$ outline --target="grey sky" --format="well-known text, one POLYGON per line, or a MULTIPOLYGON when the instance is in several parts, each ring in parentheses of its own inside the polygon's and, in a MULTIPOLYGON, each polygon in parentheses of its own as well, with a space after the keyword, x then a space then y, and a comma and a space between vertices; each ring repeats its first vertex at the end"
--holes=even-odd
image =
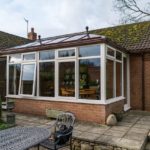
POLYGON ((85 30, 85 26, 89 26, 90 29, 102 28, 103 27, 112 26, 118 24, 119 17, 118 13, 113 10, 113 0, 0 0, 0 30, 3 31, 22 36, 26 37, 26 24, 24 20, 24 17, 29 20, 29 28, 34 27, 37 33, 44 37, 75 32, 81 31, 85 30))

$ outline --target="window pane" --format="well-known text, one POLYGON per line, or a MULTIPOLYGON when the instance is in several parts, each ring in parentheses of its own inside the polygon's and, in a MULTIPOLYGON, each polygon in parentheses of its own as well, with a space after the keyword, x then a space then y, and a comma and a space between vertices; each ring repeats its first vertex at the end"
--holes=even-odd
POLYGON ((59 96, 61 96, 74 97, 75 95, 75 62, 62 62, 60 63, 59 64, 59 96))
POLYGON ((24 54, 23 56, 23 60, 35 60, 35 54, 24 54))
POLYGON ((122 53, 121 53, 117 51, 116 52, 116 59, 121 60, 122 60, 122 53))
POLYGON ((124 74, 124 96, 125 98, 124 103, 127 104, 127 58, 124 57, 123 59, 123 63, 124 69, 123 68, 124 74))
POLYGON ((87 99, 100 100, 100 59, 98 58, 94 59, 87 59, 79 60, 79 97, 82 99, 87 99))
POLYGON ((106 97, 107 99, 115 97, 114 96, 114 62, 110 60, 107 59, 106 68, 106 97))
POLYGON ((93 46, 88 46, 80 47, 79 50, 79 57, 83 57, 94 56, 99 56, 100 54, 100 46, 98 45, 91 45, 93 46))
POLYGON ((110 48, 107 48, 107 55, 113 56, 113 58, 115 53, 113 52, 115 51, 110 48))
POLYGON ((45 63, 40 63, 39 66, 39 95, 41 96, 45 96, 54 97, 54 62, 43 62, 45 63))
POLYGON ((23 65, 22 68, 22 72, 21 87, 21 94, 23 94, 32 95, 33 91, 34 76, 35 64, 26 64, 28 65, 23 65))
POLYGON ((67 50, 59 51, 59 52, 58 56, 61 57, 68 57, 75 56, 75 50, 74 49, 72 50, 67 50))
POLYGON ((18 95, 19 86, 20 76, 21 68, 21 64, 12 64, 14 65, 9 65, 9 94, 16 95, 18 95))
POLYGON ((118 62, 116 62, 116 97, 123 95, 122 94, 122 64, 118 62))
POLYGON ((54 59, 55 57, 55 52, 52 50, 48 51, 43 51, 39 53, 39 56, 40 60, 45 60, 54 59))
POLYGON ((12 63, 16 63, 21 61, 21 54, 13 54, 15 55, 11 55, 9 58, 9 62, 12 63))

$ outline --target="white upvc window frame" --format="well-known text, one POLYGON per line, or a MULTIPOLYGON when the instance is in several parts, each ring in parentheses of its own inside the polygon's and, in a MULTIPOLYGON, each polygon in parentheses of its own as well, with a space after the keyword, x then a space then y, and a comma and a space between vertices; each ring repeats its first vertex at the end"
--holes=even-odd
POLYGON ((28 97, 36 95, 35 94, 35 86, 36 82, 35 84, 36 78, 36 62, 23 62, 21 65, 21 73, 20 78, 19 91, 19 95, 22 96, 27 96, 28 97), (22 83, 21 85, 22 80, 23 70, 23 65, 33 65, 34 64, 35 65, 34 70, 33 82, 32 89, 32 94, 23 94, 21 93, 22 83))
MULTIPOLYGON (((98 56, 78 57, 79 47, 81 47, 83 46, 65 48, 59 49, 53 49, 55 54, 55 58, 54 59, 44 60, 40 60, 39 57, 39 51, 37 52, 21 53, 22 61, 17 63, 21 64, 21 71, 20 80, 19 89, 20 90, 22 73, 22 65, 26 63, 26 64, 30 64, 34 63, 35 65, 34 78, 34 85, 32 93, 32 95, 30 95, 20 94, 20 91, 19 91, 19 95, 10 95, 8 94, 9 86, 8 80, 9 78, 9 64, 16 64, 14 63, 10 63, 9 60, 9 54, 7 57, 7 96, 10 97, 14 97, 21 98, 25 97, 30 98, 37 100, 46 100, 61 101, 70 102, 81 103, 100 104, 104 104, 104 105, 112 103, 124 99, 123 92, 123 77, 122 80, 122 94, 120 97, 116 97, 109 99, 106 100, 106 62, 107 58, 113 60, 117 61, 122 63, 123 59, 123 52, 120 51, 106 44, 102 43, 100 44, 96 44, 84 45, 83 47, 87 46, 98 45, 99 45, 100 51, 100 55, 98 56), (91 59, 94 58, 99 58, 100 60, 100 72, 101 76, 100 81, 100 92, 101 96, 100 100, 83 99, 79 99, 79 73, 79 60, 82 59, 91 59), (66 97, 60 96, 58 96, 58 92, 59 88, 58 89, 59 83, 59 63, 62 62, 67 62, 69 61, 74 61, 75 63, 75 97, 70 97, 64 96, 66 97), (41 62, 54 62, 55 64, 55 76, 54 80, 55 86, 55 93, 54 97, 51 97, 39 96, 39 63, 43 63, 41 62), (75 49, 75 56, 63 57, 58 57, 58 53, 59 51, 68 50, 72 50, 75 49), (23 60, 23 55, 30 54, 31 54, 34 53, 35 55, 35 60, 23 60), (107 54, 107 47, 108 47, 114 50, 115 56, 115 57, 108 55, 107 54), (116 59, 116 51, 122 52, 122 61, 117 60, 116 59), (35 90, 35 81, 36 81, 36 87, 38 87, 35 90), (34 95, 36 90, 37 95, 36 96, 34 95)), ((115 64, 114 67, 114 73, 116 73, 115 68, 115 64)), ((116 80, 114 78, 114 85, 115 83, 116 85, 116 80)), ((114 90, 116 91, 116 86, 115 84, 115 86, 114 90)), ((49 50, 42 50, 45 51, 51 51, 49 50)), ((113 77, 116 78, 116 75, 113 77)), ((122 66, 122 70, 123 70, 123 66, 122 66)), ((123 72, 122 71, 122 74, 123 76, 123 72)))
POLYGON ((74 97, 64 96, 60 96, 59 93, 59 63, 64 62, 74 62, 75 64, 75 75, 79 74, 77 72, 77 58, 76 60, 77 54, 77 47, 73 47, 69 48, 57 49, 55 52, 55 61, 56 59, 55 64, 55 97, 59 99, 63 99, 74 100, 74 101, 78 98, 76 97, 77 91, 76 87, 77 85, 77 80, 75 77, 75 95, 74 97), (75 52, 75 56, 61 57, 59 57, 59 52, 64 51, 68 51, 70 50, 74 50, 75 52))
MULTIPOLYGON (((100 91, 100 97, 102 97, 98 100, 90 99, 83 99, 79 98, 79 62, 80 60, 91 59, 99 59, 100 61, 100 73, 102 77, 102 73, 103 75, 101 68, 103 59, 102 61, 101 58, 103 56, 101 56, 103 52, 102 52, 105 48, 103 50, 102 45, 103 44, 93 44, 91 45, 81 46, 78 47, 77 52, 78 52, 77 55, 78 53, 77 58, 77 72, 78 70, 77 75, 78 75, 77 78, 78 79, 77 82, 77 89, 78 87, 77 92, 77 97, 78 101, 84 101, 82 102, 86 101, 84 102, 88 101, 91 102, 89 101, 93 102, 91 101, 96 102, 97 102, 97 101, 103 104, 104 102, 102 98, 103 96, 104 98, 104 94, 102 94, 101 90, 103 89, 101 88, 100 89, 99 93, 100 91), (99 46, 100 55, 98 56, 87 56, 79 57, 79 48, 81 47, 92 46, 93 45, 97 45, 99 46)), ((102 83, 103 79, 102 78, 100 79, 99 77, 100 83, 100 88, 101 86, 102 88, 102 83)), ((104 72, 104 67, 103 70, 104 72)))
MULTIPOLYGON (((113 61, 114 65, 114 69, 113 72, 114 70, 114 75, 113 79, 114 85, 113 91, 114 97, 109 99, 106 99, 105 102, 107 104, 112 103, 116 101, 118 101, 118 99, 122 99, 123 101, 124 97, 123 93, 124 87, 123 88, 124 84, 122 83, 124 83, 123 78, 123 55, 124 53, 108 45, 106 45, 106 59, 113 61), (116 62, 122 63, 121 64, 121 70, 122 68, 121 77, 121 88, 122 86, 121 92, 121 96, 116 97, 116 62), (107 52, 107 48, 109 48, 115 51, 113 52, 115 53, 114 56, 108 55, 107 52), (122 56, 121 60, 116 59, 116 51, 120 52, 122 55, 122 56)), ((105 82, 106 84, 106 79, 105 82)), ((106 90, 106 88, 104 89, 106 90)), ((106 93, 106 91, 104 92, 106 93)))

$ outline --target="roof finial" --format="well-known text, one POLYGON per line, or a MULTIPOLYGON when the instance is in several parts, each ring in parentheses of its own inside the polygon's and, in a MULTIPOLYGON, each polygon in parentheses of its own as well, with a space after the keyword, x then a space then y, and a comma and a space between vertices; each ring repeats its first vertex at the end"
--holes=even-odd
POLYGON ((89 38, 89 28, 90 27, 86 26, 86 33, 89 38))
POLYGON ((38 35, 38 40, 39 38, 40 45, 42 45, 41 36, 42 35, 38 35))

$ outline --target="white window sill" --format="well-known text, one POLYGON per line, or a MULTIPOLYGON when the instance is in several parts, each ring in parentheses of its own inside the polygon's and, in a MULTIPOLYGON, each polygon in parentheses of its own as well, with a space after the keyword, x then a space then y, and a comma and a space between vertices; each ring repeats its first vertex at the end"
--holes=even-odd
POLYGON ((82 99, 78 99, 66 97, 65 98, 63 97, 64 98, 60 97, 37 97, 33 96, 35 97, 30 96, 29 98, 29 96, 13 95, 9 95, 5 97, 10 98, 25 99, 40 100, 46 101, 50 101, 63 102, 67 102, 78 103, 93 104, 100 104, 105 105, 109 104, 122 100, 124 100, 124 97, 122 96, 116 98, 105 100, 107 101, 99 100, 94 100, 82 99))

